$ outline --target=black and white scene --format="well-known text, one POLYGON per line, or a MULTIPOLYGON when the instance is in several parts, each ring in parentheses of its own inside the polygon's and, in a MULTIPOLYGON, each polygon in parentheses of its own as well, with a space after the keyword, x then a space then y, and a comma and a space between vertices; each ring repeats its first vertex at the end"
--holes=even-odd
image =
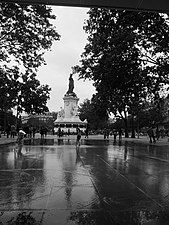
POLYGON ((165 0, 158 1, 144 0, 108 0, 104 1, 88 0, 9 0, 0 1, 0 142, 0 225, 169 225, 169 3, 165 0))

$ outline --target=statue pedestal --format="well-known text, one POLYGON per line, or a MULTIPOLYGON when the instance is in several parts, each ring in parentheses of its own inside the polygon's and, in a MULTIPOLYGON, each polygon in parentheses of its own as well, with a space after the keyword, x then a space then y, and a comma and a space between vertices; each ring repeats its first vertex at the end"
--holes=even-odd
POLYGON ((64 101, 64 110, 65 114, 64 117, 70 119, 73 117, 75 117, 75 114, 77 114, 78 104, 79 98, 69 95, 65 95, 63 99, 64 101))
POLYGON ((64 109, 62 109, 58 112, 58 116, 56 121, 54 122, 55 126, 56 130, 57 129, 60 127, 64 132, 68 132, 68 130, 73 133, 76 132, 76 128, 78 127, 83 131, 85 130, 87 125, 87 121, 82 121, 79 119, 78 112, 78 103, 79 99, 75 93, 66 93, 63 99, 64 101, 64 109))

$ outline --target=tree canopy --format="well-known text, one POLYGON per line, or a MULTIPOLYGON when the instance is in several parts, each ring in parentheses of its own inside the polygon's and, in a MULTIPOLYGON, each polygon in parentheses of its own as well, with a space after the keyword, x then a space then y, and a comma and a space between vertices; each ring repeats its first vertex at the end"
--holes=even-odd
POLYGON ((45 50, 49 50, 54 40, 59 40, 60 36, 56 31, 51 22, 57 16, 51 14, 52 10, 51 8, 45 5, 36 5, 16 4, 0 3, 0 25, 1 29, 0 46, 0 59, 1 65, 11 62, 16 65, 22 65, 27 70, 36 69, 45 62, 43 57, 45 50))
POLYGON ((105 106, 109 112, 113 112, 117 116, 121 116, 126 123, 128 114, 128 113, 135 114, 140 108, 145 100, 156 98, 164 85, 169 84, 169 66, 168 62, 169 58, 169 44, 168 40, 169 36, 169 25, 168 20, 169 18, 167 14, 140 12, 135 12, 120 10, 97 8, 93 8, 88 11, 89 17, 84 26, 84 30, 88 35, 88 42, 85 47, 84 51, 81 56, 81 66, 74 66, 73 73, 78 73, 80 79, 92 79, 96 88, 98 100, 102 99, 105 103, 105 106))
POLYGON ((107 107, 103 106, 104 102, 98 101, 97 97, 94 94, 91 100, 87 99, 81 104, 80 103, 79 112, 79 116, 82 121, 86 119, 88 123, 88 128, 91 130, 103 129, 107 124, 107 120, 108 116, 106 112, 105 113, 106 108, 107 107))
POLYGON ((39 80, 36 78, 36 74, 39 67, 45 63, 44 57, 44 53, 51 48, 53 42, 58 41, 60 37, 52 23, 52 20, 56 19, 56 16, 52 14, 52 9, 45 5, 33 5, 6 3, 0 3, 0 26, 1 30, 0 45, 0 91, 1 95, 0 100, 0 110, 5 111, 16 107, 19 113, 23 111, 30 113, 42 113, 49 110, 46 105, 51 90, 48 85, 41 85, 39 80))

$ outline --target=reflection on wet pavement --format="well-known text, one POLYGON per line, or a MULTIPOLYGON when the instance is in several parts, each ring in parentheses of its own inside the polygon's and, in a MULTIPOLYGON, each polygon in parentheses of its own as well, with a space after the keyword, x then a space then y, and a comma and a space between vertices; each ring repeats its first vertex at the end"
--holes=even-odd
POLYGON ((25 146, 23 149, 23 156, 18 157, 15 150, 15 146, 1 147, 0 152, 0 221, 3 225, 8 224, 14 225, 16 220, 32 220, 31 224, 40 224, 44 225, 49 224, 83 224, 92 224, 102 225, 107 224, 118 225, 144 225, 153 224, 164 225, 169 224, 169 218, 168 214, 169 206, 169 150, 165 145, 163 147, 125 142, 115 142, 106 140, 83 140, 79 150, 80 154, 77 157, 75 145, 75 140, 66 140, 58 141, 54 146, 25 146), (7 223, 10 219, 12 223, 7 223))

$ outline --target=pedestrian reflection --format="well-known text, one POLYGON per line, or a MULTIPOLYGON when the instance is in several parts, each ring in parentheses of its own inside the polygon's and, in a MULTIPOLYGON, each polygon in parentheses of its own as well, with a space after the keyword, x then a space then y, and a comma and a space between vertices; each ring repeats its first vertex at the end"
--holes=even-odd
POLYGON ((148 152, 153 154, 154 156, 155 148, 153 145, 147 145, 147 150, 148 152))
POLYGON ((81 163, 81 159, 79 154, 76 154, 76 165, 80 163, 81 163))
POLYGON ((25 150, 27 154, 29 151, 30 153, 31 147, 29 147, 25 146, 25 150))
POLYGON ((127 159, 127 155, 128 149, 127 145, 125 145, 124 154, 124 161, 128 160, 127 159))
POLYGON ((65 198, 67 202, 67 207, 70 208, 72 203, 72 201, 71 199, 74 180, 75 179, 74 177, 76 173, 75 174, 76 168, 76 154, 75 150, 69 151, 66 147, 63 152, 63 177, 65 188, 65 198))
POLYGON ((71 200, 72 191, 73 181, 73 174, 70 172, 65 172, 64 175, 64 179, 66 184, 65 189, 65 198, 67 202, 67 207, 70 208, 72 203, 71 200))
POLYGON ((22 156, 18 155, 18 154, 15 150, 14 152, 14 165, 15 169, 21 169, 22 167, 22 166, 24 159, 23 154, 22 156))

